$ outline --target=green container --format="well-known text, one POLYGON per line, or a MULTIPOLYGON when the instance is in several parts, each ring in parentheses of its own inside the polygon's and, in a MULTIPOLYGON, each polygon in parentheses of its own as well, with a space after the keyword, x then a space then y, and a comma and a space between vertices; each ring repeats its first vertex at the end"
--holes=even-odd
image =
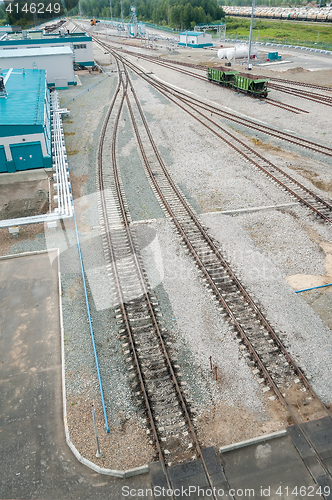
POLYGON ((238 72, 233 70, 234 71, 229 71, 225 68, 221 67, 217 68, 208 68, 207 75, 208 79, 211 81, 217 82, 225 86, 230 86, 235 84, 236 80, 235 78, 238 72))
POLYGON ((278 52, 272 52, 268 53, 268 59, 272 61, 276 60, 280 60, 281 58, 282 57, 278 55, 278 52))

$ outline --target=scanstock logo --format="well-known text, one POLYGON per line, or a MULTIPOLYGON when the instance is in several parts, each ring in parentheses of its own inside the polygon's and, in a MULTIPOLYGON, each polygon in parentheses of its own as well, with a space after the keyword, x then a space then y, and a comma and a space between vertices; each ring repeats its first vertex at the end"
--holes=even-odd
POLYGON ((31 28, 38 25, 71 13, 78 3, 79 0, 44 0, 40 1, 24 0, 4 0, 4 6, 8 18, 8 22, 12 27, 31 28))

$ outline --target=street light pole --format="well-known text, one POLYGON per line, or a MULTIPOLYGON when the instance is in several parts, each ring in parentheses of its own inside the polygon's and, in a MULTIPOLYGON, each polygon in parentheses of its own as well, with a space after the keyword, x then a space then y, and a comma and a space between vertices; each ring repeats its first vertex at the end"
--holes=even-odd
POLYGON ((250 60, 251 51, 252 35, 252 31, 254 14, 255 4, 255 0, 253 0, 252 3, 252 10, 251 15, 250 30, 249 41, 248 54, 248 58, 247 69, 251 69, 250 60))

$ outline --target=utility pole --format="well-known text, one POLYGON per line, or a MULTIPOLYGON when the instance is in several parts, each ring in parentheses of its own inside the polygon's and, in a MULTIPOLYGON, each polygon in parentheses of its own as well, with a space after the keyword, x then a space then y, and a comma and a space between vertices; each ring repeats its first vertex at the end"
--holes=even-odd
POLYGON ((251 69, 250 59, 251 51, 252 35, 252 31, 254 14, 255 4, 255 0, 252 0, 252 10, 251 14, 250 31, 249 39, 248 54, 248 61, 247 68, 248 70, 251 69))
POLYGON ((124 30, 124 26, 123 15, 123 0, 121 0, 121 16, 122 26, 122 30, 124 30))
POLYGON ((113 23, 112 12, 112 0, 110 0, 110 9, 111 23, 113 23))

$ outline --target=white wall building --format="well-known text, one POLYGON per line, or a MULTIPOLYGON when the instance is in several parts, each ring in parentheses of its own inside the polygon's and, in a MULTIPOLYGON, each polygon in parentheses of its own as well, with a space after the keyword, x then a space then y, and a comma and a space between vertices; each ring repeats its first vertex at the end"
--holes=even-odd
POLYGON ((197 48, 201 48, 211 46, 213 46, 212 39, 212 35, 204 32, 190 31, 186 31, 179 34, 179 46, 185 46, 197 48))
POLYGON ((17 50, 27 48, 25 49, 56 47, 69 47, 73 50, 75 63, 79 65, 89 67, 94 66, 93 45, 91 37, 86 35, 84 32, 66 33, 62 29, 58 35, 54 34, 46 34, 39 30, 35 31, 29 31, 23 30, 22 32, 12 33, 8 33, 4 35, 5 38, 0 38, 0 49, 8 50, 13 49, 17 50))
POLYGON ((73 51, 68 45, 61 47, 22 48, 0 49, 0 65, 1 69, 17 68, 32 69, 44 69, 47 73, 47 86, 59 89, 64 88, 68 88, 68 85, 76 85, 76 82, 73 65, 73 51))

